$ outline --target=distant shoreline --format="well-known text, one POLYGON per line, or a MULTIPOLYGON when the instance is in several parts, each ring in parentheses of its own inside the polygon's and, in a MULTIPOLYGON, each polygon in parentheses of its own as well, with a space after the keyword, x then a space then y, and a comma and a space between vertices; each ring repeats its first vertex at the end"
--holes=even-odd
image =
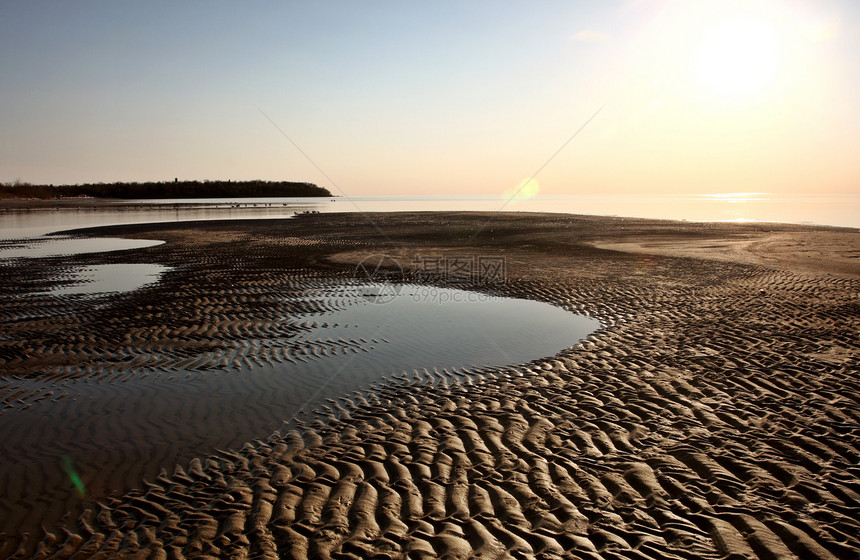
POLYGON ((20 199, 54 201, 85 198, 131 200, 143 199, 198 198, 210 198, 293 197, 329 197, 333 195, 327 189, 308 182, 274 181, 251 180, 245 181, 198 180, 190 181, 182 181, 176 180, 168 182, 141 182, 90 183, 70 185, 36 185, 18 182, 10 184, 0 184, 0 203, 20 199))
MULTIPOLYGON (((25 198, 0 198, 0 211, 9 210, 44 210, 86 208, 94 209, 104 208, 140 207, 142 205, 169 205, 178 203, 165 203, 160 201, 163 199, 135 199, 84 197, 65 197, 53 199, 25 198)), ((251 200, 257 198, 283 198, 288 199, 299 198, 318 199, 327 197, 317 196, 247 197, 231 197, 239 203, 243 199, 251 200)), ((198 198, 200 204, 205 204, 208 198, 198 198)), ((333 194, 330 198, 337 198, 333 194)))

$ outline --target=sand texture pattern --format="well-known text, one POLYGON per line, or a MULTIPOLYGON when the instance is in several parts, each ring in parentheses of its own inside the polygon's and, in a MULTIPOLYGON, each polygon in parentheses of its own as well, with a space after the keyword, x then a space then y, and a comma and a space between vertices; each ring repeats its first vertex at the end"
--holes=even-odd
MULTIPOLYGON (((536 214, 313 214, 292 220, 144 225, 102 228, 98 234, 168 241, 164 245, 126 253, 61 257, 0 266, 4 289, 0 297, 0 421, 11 427, 2 437, 0 558, 318 558, 857 559, 860 555, 860 240, 856 231, 770 224, 700 224, 536 214), (318 292, 327 278, 349 277, 364 256, 387 253, 408 269, 416 255, 504 256, 506 282, 473 289, 539 300, 600 319, 603 328, 556 355, 524 365, 467 375, 406 376, 328 401, 317 413, 284 425, 278 401, 253 403, 258 415, 226 450, 206 452, 207 432, 232 424, 216 410, 197 410, 155 443, 129 437, 127 445, 105 450, 98 444, 121 424, 93 409, 98 428, 89 438, 71 437, 81 407, 62 408, 86 386, 105 399, 134 399, 153 390, 160 398, 139 400, 131 419, 144 425, 173 400, 192 403, 195 395, 162 387, 192 377, 227 375, 236 364, 298 359, 278 349, 302 324, 289 320, 291 305, 343 306, 348 300, 302 298, 295 294, 318 292), (159 284, 108 298, 57 298, 41 294, 66 266, 112 262, 152 262, 172 267, 159 284), (69 430, 69 446, 112 467, 81 474, 89 494, 79 497, 63 468, 52 468, 37 444, 40 438, 63 439, 37 430, 69 430), (63 496, 35 500, 29 489, 63 486, 63 496), (33 410, 55 411, 66 424, 36 420, 33 410), (800 239, 807 245, 801 259, 784 247, 800 239)), ((312 352, 348 352, 363 342, 342 339, 312 352)))

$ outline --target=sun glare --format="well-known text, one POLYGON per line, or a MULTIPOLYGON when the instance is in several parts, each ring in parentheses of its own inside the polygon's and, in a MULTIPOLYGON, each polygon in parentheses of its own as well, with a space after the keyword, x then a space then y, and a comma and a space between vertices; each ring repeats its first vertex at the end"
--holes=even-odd
POLYGON ((694 69, 701 87, 708 93, 722 97, 737 98, 747 98, 761 93, 774 83, 781 61, 781 54, 778 36, 775 29, 767 23, 745 19, 721 22, 705 32, 694 56, 694 69))
POLYGON ((528 200, 535 197, 539 193, 540 189, 538 181, 532 177, 522 180, 517 188, 508 190, 503 193, 503 198, 510 200, 528 200))

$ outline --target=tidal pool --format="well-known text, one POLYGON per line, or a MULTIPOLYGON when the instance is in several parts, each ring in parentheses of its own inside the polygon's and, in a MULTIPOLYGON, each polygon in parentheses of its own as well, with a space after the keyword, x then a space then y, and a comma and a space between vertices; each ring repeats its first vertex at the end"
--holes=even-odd
POLYGON ((322 344, 328 340, 377 341, 359 344, 361 348, 369 351, 350 358, 344 369, 384 372, 388 374, 435 368, 466 368, 520 364, 552 355, 577 342, 600 326, 597 320, 572 313, 542 302, 490 295, 473 291, 412 284, 401 285, 358 283, 328 297, 351 297, 354 303, 341 309, 320 315, 315 328, 297 338, 298 343, 322 344))
POLYGON ((145 248, 159 245, 165 242, 158 240, 126 239, 118 238, 100 238, 40 237, 0 246, 0 260, 20 258, 39 258, 124 250, 145 248))
POLYGON ((148 264, 108 264, 82 267, 72 270, 67 276, 66 281, 50 292, 56 295, 75 295, 82 294, 107 296, 114 293, 129 292, 158 282, 162 274, 170 270, 166 265, 148 264))
MULTIPOLYGON (((174 466, 266 437, 292 423, 291 419, 343 398, 360 405, 368 388, 404 374, 431 383, 448 383, 557 354, 599 328, 599 322, 541 302, 492 296, 474 292, 417 285, 382 285, 337 281, 306 287, 284 296, 284 303, 311 300, 320 311, 282 318, 291 327, 275 337, 259 338, 256 332, 237 332, 235 340, 213 339, 207 350, 171 349, 143 330, 118 350, 88 346, 86 332, 80 332, 82 342, 71 351, 91 358, 65 366, 62 351, 45 378, 12 378, 0 380, 4 391, 37 392, 44 396, 0 413, 0 457, 15 457, 16 461, 0 464, 0 479, 20 494, 17 500, 0 499, 13 526, 27 527, 32 502, 50 504, 45 511, 68 511, 75 517, 88 502, 142 486, 144 480, 153 480, 163 468, 172 473, 174 466), (68 465, 73 465, 86 492, 83 496, 69 484, 68 465), (163 359, 162 353, 181 353, 177 359, 163 359)), ((116 270, 103 266, 77 271, 82 279, 108 275, 116 270)), ((117 265, 128 268, 136 278, 154 280, 160 272, 150 268, 132 271, 129 265, 117 265)), ((85 289, 105 290, 106 276, 85 289)), ((105 297, 98 304, 107 310, 113 300, 105 297)), ((58 519, 39 519, 49 525, 58 519)), ((86 297, 75 301, 88 305, 86 297)))

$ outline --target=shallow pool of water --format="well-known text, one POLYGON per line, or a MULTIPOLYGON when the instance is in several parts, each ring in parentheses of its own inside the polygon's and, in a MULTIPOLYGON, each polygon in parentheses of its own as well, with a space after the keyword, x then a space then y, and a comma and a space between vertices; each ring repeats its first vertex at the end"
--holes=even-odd
MULTIPOLYGON (((0 478, 22 493, 19 501, 5 503, 15 524, 29 515, 32 502, 52 504, 50 511, 70 511, 74 517, 88 501, 134 488, 179 464, 270 435, 298 414, 347 396, 360 404, 363 397, 355 393, 403 374, 430 382, 445 383, 481 374, 480 369, 501 368, 551 356, 578 342, 599 327, 599 322, 538 301, 493 297, 473 292, 416 285, 397 285, 392 298, 391 285, 323 281, 283 295, 286 310, 292 300, 316 300, 322 312, 282 317, 292 328, 267 338, 264 330, 241 330, 228 340, 216 337, 202 351, 200 344, 181 348, 184 328, 165 324, 163 329, 108 334, 106 338, 123 335, 131 342, 118 348, 100 345, 89 336, 104 328, 96 313, 90 328, 80 331, 81 343, 72 348, 44 347, 42 351, 53 355, 56 363, 39 378, 0 378, 0 387, 7 392, 38 393, 40 397, 0 414, 0 456, 17 458, 0 466, 0 478), (69 485, 66 464, 73 464, 87 495, 85 500, 69 485), (83 361, 63 362, 72 356, 89 356, 83 361)), ((107 278, 119 269, 93 266, 75 272, 79 280, 90 280, 63 289, 106 289, 107 278)), ((155 265, 116 265, 128 269, 131 282, 156 279, 155 265)), ((232 321, 229 315, 199 319, 199 327, 207 327, 206 321, 232 321)), ((68 298, 68 305, 90 306, 89 298, 68 298)), ((98 307, 108 309, 114 300, 101 298, 98 307)), ((118 305, 135 304, 125 297, 118 305)))
POLYGON ((299 336, 296 343, 322 343, 327 340, 379 341, 360 345, 369 352, 351 358, 346 366, 352 369, 367 369, 376 373, 397 373, 425 368, 461 368, 517 364, 552 355, 573 344, 600 326, 595 319, 575 314, 542 302, 489 295, 471 291, 422 285, 394 285, 395 293, 390 284, 360 284, 344 287, 340 297, 352 297, 354 304, 320 316, 319 326, 299 336))
POLYGON ((126 239, 118 238, 99 238, 41 237, 15 243, 10 243, 5 246, 0 246, 0 260, 18 258, 39 258, 124 250, 145 248, 159 245, 165 242, 158 240, 126 239))
POLYGON ((158 282, 162 274, 172 269, 162 265, 148 264, 107 264, 83 267, 73 270, 67 274, 65 281, 50 292, 56 295, 77 295, 82 294, 108 296, 112 294, 132 291, 158 282))

